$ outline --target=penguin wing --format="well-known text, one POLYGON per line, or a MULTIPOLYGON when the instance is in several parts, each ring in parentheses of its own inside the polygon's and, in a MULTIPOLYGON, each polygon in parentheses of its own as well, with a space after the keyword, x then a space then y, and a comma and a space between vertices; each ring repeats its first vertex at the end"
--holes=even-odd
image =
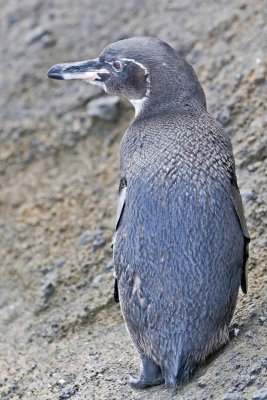
MULTIPOLYGON (((124 209, 126 196, 127 188, 127 183, 125 178, 122 178, 120 182, 118 194, 117 198, 116 211, 116 220, 115 231, 119 230, 118 229, 119 225, 122 215, 124 209)), ((119 302, 118 282, 116 277, 115 276, 114 289, 114 298, 115 302, 119 302)), ((112 247, 113 248, 115 241, 116 237, 116 231, 112 242, 111 248, 112 247)))
POLYGON ((116 221, 115 230, 117 231, 122 214, 124 209, 125 201, 126 197, 127 187, 126 179, 124 178, 122 178, 120 182, 118 195, 117 199, 116 212, 116 221))
POLYGON ((241 195, 236 181, 236 177, 234 175, 231 185, 231 194, 233 205, 239 220, 240 224, 244 237, 245 242, 244 249, 243 264, 243 268, 241 278, 241 286, 243 293, 247 293, 248 284, 247 271, 247 262, 249 255, 249 247, 250 237, 247 226, 244 213, 241 195))

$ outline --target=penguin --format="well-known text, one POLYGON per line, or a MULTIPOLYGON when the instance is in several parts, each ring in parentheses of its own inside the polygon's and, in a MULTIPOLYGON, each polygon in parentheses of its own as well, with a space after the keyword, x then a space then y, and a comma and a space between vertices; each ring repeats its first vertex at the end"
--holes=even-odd
POLYGON ((75 63, 57 64, 48 71, 48 77, 55 79, 81 79, 100 86, 108 93, 124 97, 135 106, 135 117, 122 138, 120 153, 120 167, 121 177, 117 202, 117 213, 113 252, 117 285, 115 289, 129 334, 141 360, 141 366, 139 375, 130 375, 129 381, 134 387, 142 389, 164 383, 176 387, 191 378, 196 368, 229 340, 228 326, 233 315, 240 285, 243 292, 247 292, 247 267, 249 236, 236 177, 231 141, 219 123, 208 113, 203 89, 191 65, 166 43, 158 39, 147 37, 136 37, 118 41, 107 46, 96 59, 75 63))

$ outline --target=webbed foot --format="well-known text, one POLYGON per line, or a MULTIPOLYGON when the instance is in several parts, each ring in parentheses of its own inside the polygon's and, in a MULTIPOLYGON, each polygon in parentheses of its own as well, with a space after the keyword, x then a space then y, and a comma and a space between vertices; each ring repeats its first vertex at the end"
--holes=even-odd
POLYGON ((144 356, 141 360, 141 372, 139 377, 137 376, 130 375, 129 378, 129 383, 133 386, 140 389, 144 389, 148 387, 163 384, 165 381, 162 375, 160 367, 157 364, 145 357, 144 356))

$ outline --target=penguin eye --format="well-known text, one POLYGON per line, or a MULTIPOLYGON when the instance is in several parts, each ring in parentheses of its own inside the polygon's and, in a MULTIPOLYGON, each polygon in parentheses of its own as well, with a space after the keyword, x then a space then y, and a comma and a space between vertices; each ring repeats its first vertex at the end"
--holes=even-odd
POLYGON ((114 61, 113 63, 113 67, 118 71, 122 69, 122 63, 119 61, 114 61))

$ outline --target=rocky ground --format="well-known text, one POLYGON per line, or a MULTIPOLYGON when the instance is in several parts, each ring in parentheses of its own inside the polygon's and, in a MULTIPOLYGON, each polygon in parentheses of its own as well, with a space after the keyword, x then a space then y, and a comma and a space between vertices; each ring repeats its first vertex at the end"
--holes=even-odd
POLYGON ((50 400, 77 399, 110 400, 133 399, 267 400, 266 369, 266 278, 265 273, 266 153, 264 93, 266 89, 264 57, 266 30, 264 26, 264 1, 208 1, 137 0, 117 1, 81 0, 75 4, 71 1, 13 0, 0 0, 1 61, 0 66, 0 258, 0 399, 50 400), (112 112, 104 112, 106 119, 94 117, 94 101, 99 98, 105 100, 102 91, 79 82, 65 82, 49 81, 46 77, 47 69, 55 63, 93 58, 109 42, 136 35, 155 36, 168 42, 193 64, 205 89, 209 110, 223 125, 232 138, 239 182, 252 241, 249 265, 249 293, 245 296, 241 293, 231 329, 232 338, 229 344, 199 369, 191 382, 175 390, 162 386, 142 391, 132 389, 127 382, 127 373, 138 371, 139 361, 125 328, 118 305, 113 302, 112 294, 113 280, 111 242, 113 232, 115 202, 119 178, 119 144, 123 133, 133 117, 132 107, 124 101, 112 103, 112 112))

